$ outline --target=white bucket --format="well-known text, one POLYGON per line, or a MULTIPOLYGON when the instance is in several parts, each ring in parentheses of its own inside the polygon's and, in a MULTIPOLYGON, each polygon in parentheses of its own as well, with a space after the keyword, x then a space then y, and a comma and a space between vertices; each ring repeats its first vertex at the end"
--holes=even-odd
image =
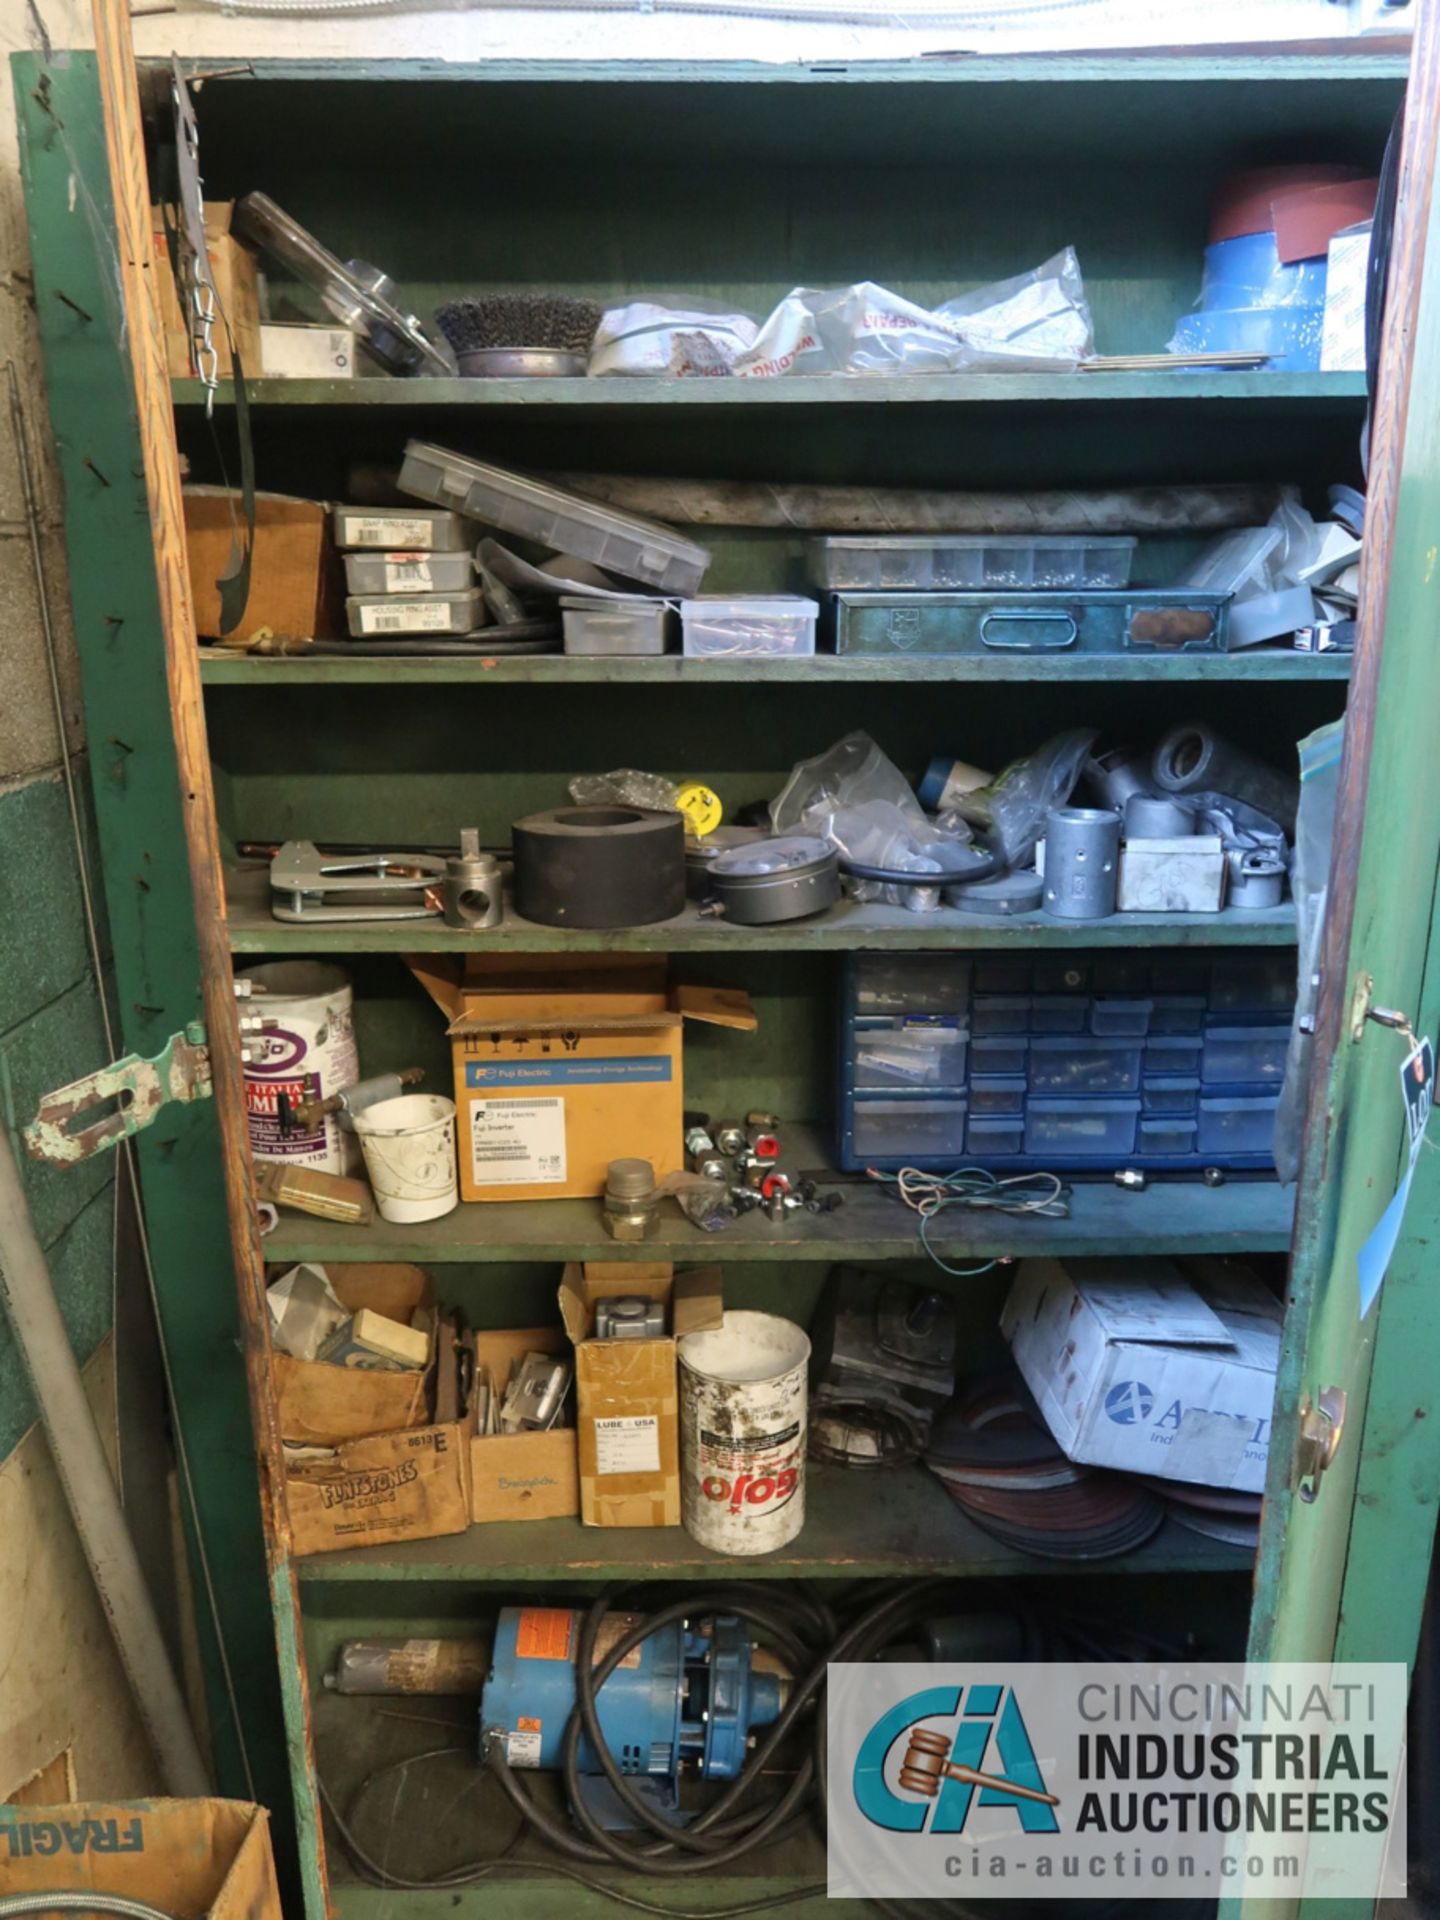
POLYGON ((457 1205, 456 1108, 450 1099, 432 1094, 412 1094, 382 1101, 354 1116, 367 1170, 381 1217, 392 1222, 419 1222, 444 1216, 457 1205))
POLYGON ((265 1030, 245 1033, 245 1045, 251 1057, 244 1068, 247 1117, 252 1154, 259 1159, 343 1175, 359 1170, 360 1150, 354 1136, 328 1115, 313 1127, 280 1133, 280 1100, 283 1093, 292 1111, 302 1102, 326 1098, 360 1079, 353 1019, 353 993, 348 976, 338 967, 311 961, 286 961, 257 966, 243 975, 263 990, 241 1005, 243 1014, 266 1022, 265 1030))
POLYGON ((726 1554, 749 1555, 768 1553, 795 1539, 804 1523, 809 1341, 802 1329, 787 1319, 755 1311, 726 1311, 719 1329, 686 1335, 678 1342, 681 1436, 681 1501, 684 1526, 700 1543, 726 1554))

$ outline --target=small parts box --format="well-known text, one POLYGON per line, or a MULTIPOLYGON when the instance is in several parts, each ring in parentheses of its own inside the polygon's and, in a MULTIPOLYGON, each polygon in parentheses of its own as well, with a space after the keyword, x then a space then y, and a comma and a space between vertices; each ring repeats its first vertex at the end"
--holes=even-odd
POLYGON ((374 596, 350 596, 346 602, 347 623, 352 637, 365 638, 390 634, 428 634, 436 636, 464 636, 484 626, 487 616, 482 592, 474 587, 458 592, 417 593, 390 591, 374 596))
POLYGON ((782 595, 773 597, 708 597, 681 601, 682 651, 688 657, 793 657, 814 655, 819 604, 799 596, 782 595))

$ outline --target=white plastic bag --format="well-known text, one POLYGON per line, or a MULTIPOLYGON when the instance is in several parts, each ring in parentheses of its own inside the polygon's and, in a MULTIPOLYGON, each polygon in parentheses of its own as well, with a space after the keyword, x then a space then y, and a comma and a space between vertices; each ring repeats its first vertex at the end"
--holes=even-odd
POLYGON ((673 302, 660 298, 636 301, 605 311, 592 343, 587 370, 590 375, 662 376, 729 376, 737 359, 753 346, 761 329, 751 315, 714 308, 700 300, 681 299, 673 302))

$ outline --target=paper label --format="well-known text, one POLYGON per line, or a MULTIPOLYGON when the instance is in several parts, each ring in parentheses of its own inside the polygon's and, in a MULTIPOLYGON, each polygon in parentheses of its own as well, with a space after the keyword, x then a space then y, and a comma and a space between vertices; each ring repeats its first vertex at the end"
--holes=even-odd
POLYGON ((470 1103, 471 1176, 476 1185, 527 1184, 559 1184, 567 1179, 567 1160, 564 1098, 558 1097, 481 1100, 470 1103))
POLYGON ((450 631, 452 623, 450 601, 399 600, 390 605, 362 605, 359 610, 361 633, 450 631))
POLYGON ((520 1769, 538 1769, 541 1764, 541 1731, 538 1723, 523 1721, 521 1727, 506 1734, 506 1759, 510 1767, 520 1769))
POLYGON ((429 591, 433 589, 433 574, 429 560, 423 554, 390 554, 383 563, 386 591, 410 589, 429 591))
MULTIPOLYGON (((596 1631, 593 1649, 592 1666, 598 1666, 620 1639, 638 1624, 641 1616, 634 1613, 612 1613, 605 1616, 596 1631)), ((619 1660, 617 1670, 635 1670, 640 1666, 643 1650, 643 1643, 634 1647, 619 1660)))
POLYGON ((596 1475, 659 1471, 660 1466, 658 1416, 604 1417, 593 1422, 596 1446, 596 1475))
POLYGON ((561 1608, 528 1607, 521 1610, 516 1631, 516 1657, 522 1659, 567 1660, 571 1658, 573 1628, 576 1616, 571 1609, 561 1608))
POLYGON ((354 547, 401 549, 432 549, 434 542, 434 527, 427 518, 394 515, 371 517, 348 517, 345 522, 345 531, 348 544, 354 547))

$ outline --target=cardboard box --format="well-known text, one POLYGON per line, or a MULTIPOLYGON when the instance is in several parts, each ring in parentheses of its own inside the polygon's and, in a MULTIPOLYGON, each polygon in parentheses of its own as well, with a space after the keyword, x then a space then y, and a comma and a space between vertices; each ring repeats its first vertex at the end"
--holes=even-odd
POLYGON ((757 1024, 748 996, 741 992, 689 987, 668 991, 664 960, 600 954, 580 962, 544 955, 496 956, 473 953, 462 956, 425 955, 408 958, 411 970, 449 1018, 457 1112, 460 1193, 467 1202, 599 1196, 603 1191, 608 1163, 617 1156, 649 1159, 658 1179, 683 1167, 682 1031, 686 1019, 752 1032, 757 1024))
POLYGON ((437 1537, 466 1531, 471 1519, 470 1444, 473 1437, 473 1416, 469 1408, 458 1421, 359 1438, 325 1451, 324 1458, 287 1456, 286 1497, 294 1550, 299 1555, 437 1537))
MULTIPOLYGON (((249 596, 233 635, 245 639, 266 628, 279 638, 334 638, 343 631, 343 581, 333 547, 328 510, 323 503, 258 491, 249 596)), ((240 490, 198 485, 183 489, 191 586, 198 634, 201 638, 223 638, 219 578, 231 568, 244 522, 240 490)))
POLYGON ((1323 320, 1320 366, 1322 371, 1365 371, 1365 321, 1371 235, 1369 222, 1335 233, 1329 242, 1323 320))
MULTIPOLYGON (((230 341, 232 335, 247 377, 256 377, 262 369, 257 254, 229 232, 233 202, 205 202, 203 210, 206 247, 219 306, 230 326, 217 318, 213 333, 219 378, 230 378, 233 371, 230 341)), ((160 209, 152 208, 152 237, 156 289, 166 346, 168 371, 173 379, 197 377, 191 339, 177 290, 164 217, 160 209)))
POLYGON ((676 1341, 682 1334, 719 1326, 723 1310, 720 1269, 697 1269, 676 1277, 669 1262, 591 1262, 566 1264, 559 1295, 562 1320, 575 1346, 580 1512, 586 1526, 669 1527, 680 1523, 676 1341), (631 1293, 667 1303, 671 1334, 649 1340, 591 1339, 598 1300, 631 1293))
MULTIPOLYGON (((571 1516, 581 1512, 576 1428, 568 1426, 545 1431, 510 1434, 476 1435, 471 1442, 472 1520, 477 1521, 542 1519, 571 1516)), ((475 1335, 477 1362, 489 1370, 496 1392, 502 1397, 514 1365, 529 1352, 563 1353, 570 1345, 562 1328, 552 1327, 480 1332, 475 1335)))
POLYGON ((1001 1328, 1049 1429, 1069 1458, 1087 1464, 1242 1491, 1263 1491, 1283 1315, 1279 1302, 1247 1268, 1216 1259, 1189 1262, 1189 1278, 1166 1258, 1023 1262, 1002 1312, 1001 1328))
POLYGON ((356 337, 353 330, 336 326, 284 324, 264 322, 259 326, 260 370, 265 378, 303 378, 324 379, 351 378, 355 377, 356 337))
MULTIPOLYGON (((424 1426, 428 1419, 434 1391, 434 1353, 425 1371, 350 1370, 323 1362, 298 1360, 275 1350, 272 1371, 281 1439, 294 1445, 330 1447, 364 1437, 424 1426)), ((367 1308, 408 1324, 416 1309, 434 1307, 434 1290, 429 1276, 419 1267, 401 1264, 337 1263, 324 1269, 331 1286, 343 1305, 353 1312, 367 1308)))
POLYGON ((71 1891, 114 1896, 144 1902, 182 1920, 283 1920, 266 1810, 250 1803, 209 1798, 36 1806, 0 1805, 0 1897, 71 1891))

